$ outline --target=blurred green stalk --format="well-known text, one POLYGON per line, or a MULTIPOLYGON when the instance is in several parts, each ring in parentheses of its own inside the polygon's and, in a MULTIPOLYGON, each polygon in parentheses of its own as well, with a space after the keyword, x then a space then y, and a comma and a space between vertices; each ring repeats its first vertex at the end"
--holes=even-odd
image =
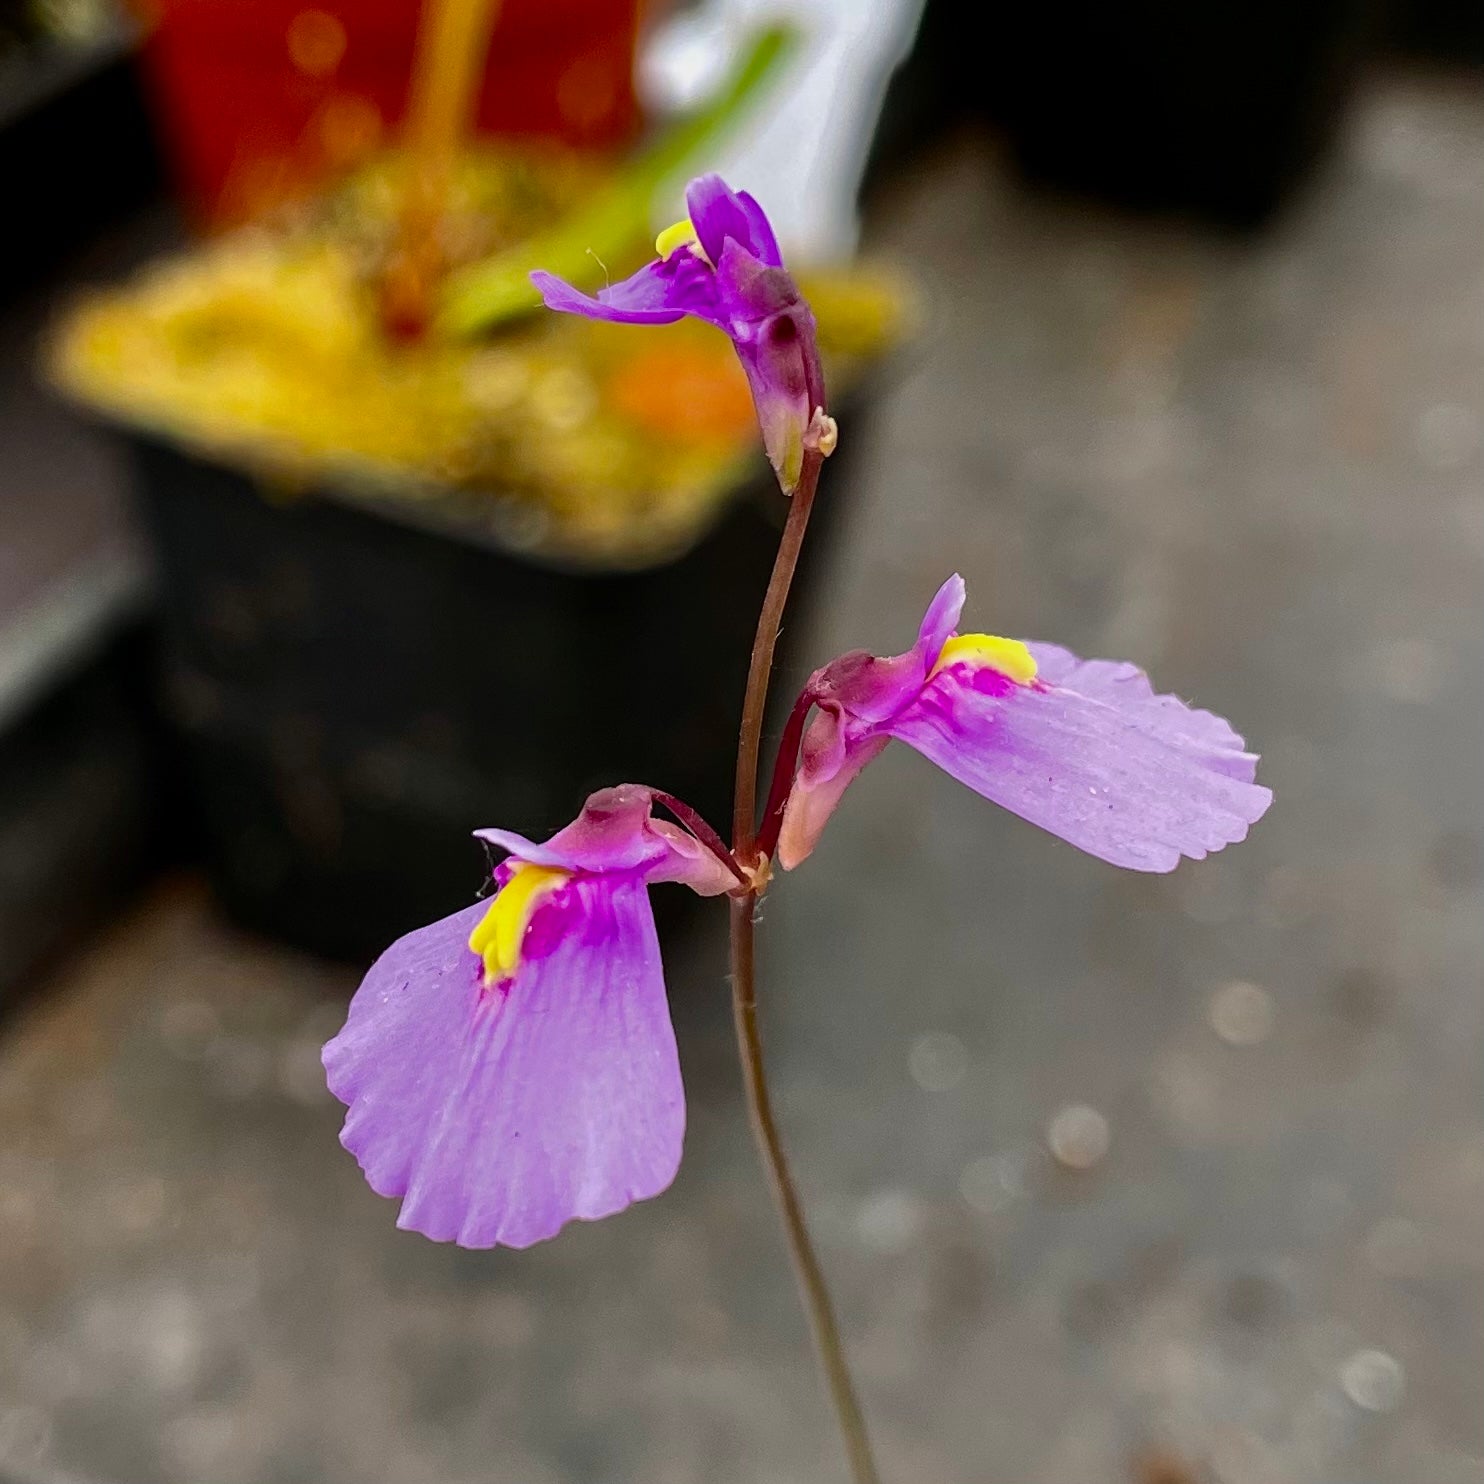
POLYGON ((588 204, 553 228, 504 251, 448 275, 434 325, 446 336, 472 336, 492 329, 502 321, 530 312, 540 303, 527 275, 540 267, 584 289, 601 285, 606 258, 619 259, 647 234, 653 202, 659 190, 732 125, 798 43, 798 30, 779 24, 761 30, 717 94, 700 109, 671 126, 627 164, 610 183, 593 195, 588 204))

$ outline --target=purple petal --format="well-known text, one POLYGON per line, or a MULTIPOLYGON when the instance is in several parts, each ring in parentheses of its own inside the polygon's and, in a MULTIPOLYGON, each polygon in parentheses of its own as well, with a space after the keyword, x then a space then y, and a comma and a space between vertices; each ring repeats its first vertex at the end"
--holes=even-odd
POLYGON ((737 882, 724 865, 685 831, 652 817, 654 790, 644 785, 624 784, 590 794, 578 818, 541 844, 520 834, 498 828, 475 830, 475 836, 509 852, 513 856, 528 863, 590 873, 638 873, 645 882, 672 881, 688 885, 703 896, 731 890, 737 882))
POLYGON ((735 196, 749 222, 750 235, 745 245, 752 254, 768 266, 780 268, 784 266, 780 247, 770 222, 762 208, 750 193, 740 190, 735 196))
POLYGON ((659 264, 651 263, 626 280, 601 292, 607 297, 600 299, 583 293, 561 279, 543 270, 532 271, 530 277, 548 309, 597 320, 636 324, 670 324, 683 317, 684 311, 670 303, 664 292, 668 287, 655 271, 659 264))
MULTIPOLYGON (((1100 662, 1091 683, 1111 698, 1104 700, 1053 684, 1017 685, 994 672, 953 665, 931 681, 919 700, 892 720, 885 728, 977 792, 1086 851, 1116 865, 1147 871, 1172 870, 1182 855, 1197 859, 1242 839, 1271 802, 1271 791, 1251 783, 1256 759, 1233 749, 1231 729, 1169 697, 1156 697, 1123 669, 1100 662)), ((1051 670, 1059 673, 1063 662, 1053 653, 1051 670)))
POLYGON ((398 1226, 468 1247, 523 1247, 552 1236, 571 1219, 596 1219, 665 1190, 678 1168, 684 1129, 683 1094, 651 909, 641 883, 587 878, 571 882, 536 912, 526 957, 508 988, 488 990, 466 939, 489 905, 482 902, 398 941, 374 965, 352 1001, 346 1026, 323 1051, 330 1089, 349 1107, 340 1141, 357 1157, 374 1191, 403 1200, 398 1226))
POLYGON ((849 652, 811 676, 810 688, 820 700, 836 700, 849 715, 865 723, 882 723, 913 701, 919 694, 942 649, 957 626, 966 598, 965 583, 956 573, 944 582, 929 605, 912 649, 896 656, 878 657, 859 651, 849 652))
POLYGON ((1210 764, 1249 784, 1255 777, 1257 758, 1245 750, 1245 742, 1226 719, 1208 711, 1189 706, 1173 695, 1156 695, 1147 674, 1131 662, 1083 660, 1061 646, 1040 642, 1028 645, 1038 665, 1038 678, 1045 684, 1062 687, 1115 707, 1130 722, 1157 736, 1183 735, 1193 743, 1210 747, 1210 764))
POLYGON ((647 883, 670 882, 687 885, 700 896, 714 896, 737 889, 738 881, 729 868, 714 854, 680 826, 664 820, 650 822, 650 829, 667 847, 667 855, 646 870, 644 878, 647 883))
POLYGON ((801 328, 796 316, 787 312, 773 315, 740 335, 733 326, 734 346, 749 383, 766 452, 784 491, 790 494, 797 485, 802 469, 805 436, 814 408, 808 374, 808 359, 812 349, 812 331, 801 328))
POLYGON ((513 857, 521 861, 542 866, 558 867, 571 870, 579 869, 578 863, 572 860, 569 853, 559 848, 554 848, 554 840, 545 844, 534 842, 517 832, 494 828, 483 828, 473 832, 475 837, 506 851, 513 857))
POLYGON ((732 191, 718 175, 706 174, 691 181, 686 190, 687 211, 701 246, 712 263, 719 264, 728 238, 770 267, 782 267, 782 260, 775 234, 761 208, 750 195, 732 191))
POLYGON ((531 279, 548 308, 592 319, 619 323, 653 325, 673 323, 690 313, 715 322, 717 314, 713 273, 690 254, 676 254, 669 260, 656 260, 646 265, 629 278, 600 290, 596 297, 582 293, 563 280, 543 270, 532 271, 531 279))
POLYGON ((920 625, 916 649, 927 661, 927 669, 923 675, 930 671, 944 645, 956 630, 966 601, 966 585, 961 575, 955 573, 943 583, 930 604, 920 625))
POLYGON ((523 861, 585 872, 636 871, 651 862, 664 847, 649 831, 654 791, 645 785, 623 784, 590 794, 577 818, 540 845, 515 832, 495 828, 475 830, 475 836, 507 850, 523 861))
POLYGON ((801 352, 814 354, 810 370, 819 377, 814 404, 823 406, 823 383, 816 349, 817 327, 813 315, 790 274, 783 268, 766 265, 740 244, 729 240, 722 252, 713 275, 717 300, 731 326, 748 325, 758 326, 772 318, 786 315, 791 318, 798 333, 801 352))
POLYGON ((965 600, 964 580, 956 572, 937 591, 917 632, 917 643, 904 654, 868 654, 863 650, 851 650, 809 675, 809 689, 820 703, 837 702, 848 716, 869 724, 882 723, 918 698, 940 651, 958 624, 965 600))

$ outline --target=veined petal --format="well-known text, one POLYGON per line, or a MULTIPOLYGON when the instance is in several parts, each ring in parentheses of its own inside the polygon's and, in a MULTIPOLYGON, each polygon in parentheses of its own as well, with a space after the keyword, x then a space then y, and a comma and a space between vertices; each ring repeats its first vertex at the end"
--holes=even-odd
POLYGON ((545 270, 534 270, 529 277, 549 309, 593 319, 635 324, 661 324, 677 322, 686 312, 669 301, 669 279, 658 271, 661 263, 649 263, 628 279, 601 291, 603 298, 590 296, 545 270))
POLYGON ((545 844, 535 842, 516 832, 495 828, 483 828, 473 832, 475 837, 506 851, 515 857, 535 865, 573 870, 580 868, 570 852, 557 846, 557 836, 545 844))
POLYGON ((1183 855, 1196 859, 1242 839, 1271 802, 1271 791, 1254 783, 1256 758, 1241 751, 1235 732, 1208 713, 1193 711, 1173 697, 1155 695, 1141 672, 1103 662, 1087 664, 1052 646, 1031 646, 1039 662, 1046 656, 1053 674, 1088 678, 1096 696, 1042 679, 1024 686, 992 670, 952 664, 934 677, 917 701, 890 720, 884 728, 983 796, 1112 864, 1147 871, 1171 871, 1183 855))
POLYGON ((571 1219, 596 1219, 665 1190, 678 1168, 684 1129, 683 1093, 647 890, 639 879, 590 877, 568 881, 535 910, 519 967, 508 984, 488 990, 467 940, 489 906, 483 902, 400 939, 376 962, 352 1001, 346 1026, 323 1051, 330 1090, 349 1107, 341 1137, 379 1194, 404 1199, 398 1226, 469 1247, 526 1246, 552 1236, 571 1219))
POLYGON ((800 763, 784 812, 777 856, 787 869, 806 857, 847 785, 889 736, 902 740, 982 795, 1112 864, 1149 871, 1169 871, 1183 855, 1197 859, 1241 839, 1271 804, 1271 791, 1255 783, 1256 758, 1225 719, 1154 691, 1146 675, 1132 664, 1080 659, 1060 646, 954 633, 964 604, 964 583, 956 574, 942 586, 926 612, 913 650, 887 659, 853 651, 814 673, 804 694, 820 709, 805 731, 800 763))
POLYGON ((1210 764, 1247 783, 1254 781, 1257 758, 1246 750, 1244 740, 1224 717, 1190 706, 1171 694, 1156 695, 1147 674, 1132 662, 1081 659, 1064 647, 1047 643, 1033 643, 1028 646, 1036 662, 1040 681, 1114 706, 1129 723, 1167 739, 1179 736, 1204 749, 1210 764))

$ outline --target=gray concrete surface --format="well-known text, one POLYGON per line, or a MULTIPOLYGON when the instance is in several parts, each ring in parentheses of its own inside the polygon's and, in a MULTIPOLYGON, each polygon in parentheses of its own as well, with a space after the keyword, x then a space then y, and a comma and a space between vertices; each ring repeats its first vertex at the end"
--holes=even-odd
MULTIPOLYGON (((1262 752, 1278 804, 1245 846, 1161 880, 1118 874, 969 797, 915 756, 888 754, 857 786, 814 860, 767 903, 762 950, 765 1026, 782 1111, 889 1481, 946 1484, 1477 1484, 1484 1479, 1484 961, 1481 679, 1484 500, 1484 98, 1395 82, 1367 97, 1342 156, 1290 219, 1257 245, 1215 241, 1016 196, 984 143, 961 140, 878 209, 874 244, 915 264, 933 293, 925 335, 872 424, 841 430, 870 444, 848 534, 829 559, 832 599, 807 647, 901 647, 935 585, 955 566, 969 579, 973 625, 1147 661, 1161 684, 1232 715, 1262 752)), ((400 1234, 339 1147, 316 1059, 350 979, 222 928, 195 886, 175 883, 105 934, 79 921, 77 961, 0 1043, 0 1453, 13 1479, 202 1483, 806 1484, 843 1475, 743 1123, 726 1026, 720 913, 671 947, 670 976, 691 1100, 688 1158, 669 1196, 525 1254, 465 1254, 400 1234)))

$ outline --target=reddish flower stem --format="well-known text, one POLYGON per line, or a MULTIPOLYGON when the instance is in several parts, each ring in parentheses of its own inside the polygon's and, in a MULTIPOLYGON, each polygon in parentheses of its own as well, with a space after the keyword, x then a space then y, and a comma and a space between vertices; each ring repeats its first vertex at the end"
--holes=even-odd
POLYGON ((656 791, 653 795, 654 801, 666 808, 693 836, 725 865, 743 887, 751 886, 750 879, 715 830, 695 809, 672 795, 656 791))
MULTIPOLYGON (((791 1262, 843 1440, 854 1484, 880 1484, 862 1413, 855 1394, 827 1287, 812 1243, 775 1120, 766 1078, 757 1016, 754 927, 759 893, 755 887, 730 897, 730 946, 733 1014, 750 1123, 784 1232, 791 1262)), ((755 830, 757 776, 767 695, 778 634, 814 497, 822 460, 818 452, 808 452, 791 505, 758 623, 747 684, 737 762, 733 854, 746 869, 758 864, 760 839, 755 830)), ((797 704, 783 738, 784 750, 796 755, 808 706, 797 704)), ((762 838, 777 838, 772 820, 783 804, 774 797, 780 787, 776 768, 762 838)))
POLYGON ((776 643, 815 496, 823 458, 818 452, 806 451, 800 479, 790 501, 790 507, 758 621, 746 686, 736 764, 733 827, 733 850, 744 867, 755 864, 756 794, 762 731, 776 643))
POLYGON ((750 1122, 784 1231, 792 1267, 839 1426, 854 1484, 880 1484, 861 1408, 855 1393, 829 1292, 812 1243, 775 1120, 765 1074, 758 1024, 755 984, 754 929, 757 894, 753 890, 729 898, 733 1017, 742 1065, 750 1122))

